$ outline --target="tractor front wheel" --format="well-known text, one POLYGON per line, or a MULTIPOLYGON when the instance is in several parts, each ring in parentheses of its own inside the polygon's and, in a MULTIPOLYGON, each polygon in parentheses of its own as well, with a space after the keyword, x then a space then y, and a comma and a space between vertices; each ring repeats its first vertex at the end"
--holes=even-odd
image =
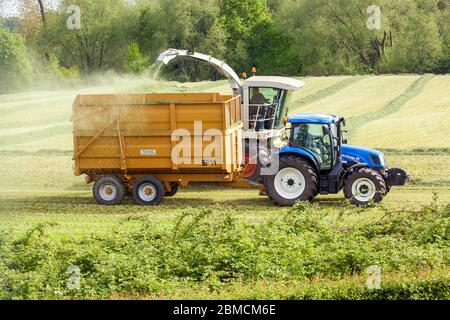
POLYGON ((306 161, 295 156, 280 157, 279 170, 276 174, 265 178, 265 190, 274 203, 281 206, 291 206, 297 201, 311 201, 317 193, 318 185, 318 179, 317 174, 312 166, 306 161))
POLYGON ((387 192, 387 188, 384 180, 382 176, 377 172, 369 168, 361 168, 352 173, 348 178, 345 183, 344 190, 344 194, 347 199, 351 199, 352 203, 359 206, 363 206, 367 205, 372 201, 377 203, 382 201, 387 192))

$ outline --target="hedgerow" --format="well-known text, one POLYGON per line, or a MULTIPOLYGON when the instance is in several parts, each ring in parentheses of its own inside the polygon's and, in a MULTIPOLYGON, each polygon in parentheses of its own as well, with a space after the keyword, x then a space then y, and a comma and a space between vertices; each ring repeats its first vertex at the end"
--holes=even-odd
MULTIPOLYGON (((342 216, 348 214, 358 214, 361 209, 355 208, 332 209, 306 203, 298 203, 284 214, 260 223, 249 223, 236 218, 233 212, 207 208, 186 211, 168 225, 157 224, 149 217, 127 217, 104 235, 91 235, 83 238, 57 237, 51 232, 53 224, 40 224, 19 236, 4 234, 0 236, 0 299, 78 298, 105 298, 115 295, 157 296, 170 294, 185 286, 205 286, 213 291, 225 285, 242 282, 274 281, 289 282, 306 282, 312 279, 325 279, 339 283, 340 279, 364 276, 367 268, 376 265, 385 273, 441 270, 449 267, 448 243, 450 231, 449 206, 443 207, 434 203, 417 210, 406 209, 384 215, 369 222, 351 225, 343 223, 342 216), (79 283, 75 287, 68 285, 70 278, 68 271, 73 266, 79 269, 79 283)), ((440 298, 449 296, 449 287, 443 278, 411 282, 387 282, 378 290, 369 290, 363 286, 335 286, 320 289, 316 286, 294 294, 291 298, 350 298, 367 299, 390 298, 397 299, 440 298)))

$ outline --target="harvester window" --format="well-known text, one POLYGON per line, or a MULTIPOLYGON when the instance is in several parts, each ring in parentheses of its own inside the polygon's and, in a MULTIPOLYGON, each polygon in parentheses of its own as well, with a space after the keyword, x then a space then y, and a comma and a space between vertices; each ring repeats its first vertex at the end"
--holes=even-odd
POLYGON ((320 170, 326 170, 331 169, 333 160, 333 151, 329 125, 309 123, 303 123, 295 126, 293 129, 292 137, 294 145, 308 150, 314 154, 320 165, 320 170))
POLYGON ((262 87, 250 87, 249 112, 250 128, 257 130, 270 130, 278 126, 278 124, 281 112, 281 107, 283 100, 283 91, 279 89, 262 87))

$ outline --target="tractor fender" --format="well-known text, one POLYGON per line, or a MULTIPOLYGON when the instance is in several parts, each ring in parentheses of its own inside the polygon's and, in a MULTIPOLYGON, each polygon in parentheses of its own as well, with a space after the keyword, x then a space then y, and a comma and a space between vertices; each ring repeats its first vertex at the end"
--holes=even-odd
POLYGON ((304 159, 310 163, 314 168, 316 172, 320 172, 320 167, 318 162, 313 155, 309 152, 303 149, 299 148, 287 147, 283 147, 279 152, 275 153, 274 154, 274 155, 278 155, 280 157, 290 155, 294 155, 304 159))
POLYGON ((340 179, 341 181, 345 181, 345 179, 357 169, 367 167, 369 166, 365 163, 356 163, 345 170, 342 175, 340 179))

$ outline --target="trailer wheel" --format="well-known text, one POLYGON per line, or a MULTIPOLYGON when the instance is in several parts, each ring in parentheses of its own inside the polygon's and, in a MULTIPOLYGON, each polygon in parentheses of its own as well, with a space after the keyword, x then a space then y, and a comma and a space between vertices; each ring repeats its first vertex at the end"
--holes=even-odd
POLYGON ((133 196, 136 202, 141 205, 157 205, 161 203, 165 194, 165 190, 164 186, 162 182, 156 178, 151 176, 146 176, 136 181, 133 190, 133 196))
POLYGON ((93 190, 93 194, 95 199, 99 204, 106 205, 116 205, 120 204, 123 200, 126 193, 126 189, 121 179, 116 176, 111 175, 109 176, 104 176, 97 180, 94 185, 93 190))
POLYGON ((297 201, 311 201, 314 197, 318 188, 318 179, 317 174, 312 166, 306 161, 295 156, 280 157, 279 170, 275 175, 266 177, 264 185, 269 198, 271 198, 275 204, 282 206, 291 206, 297 201))
POLYGON ((381 201, 386 194, 387 190, 385 182, 382 176, 377 172, 369 168, 360 168, 360 169, 351 174, 346 181, 344 187, 344 194, 347 199, 351 199, 352 203, 359 206, 363 206, 368 205, 370 201, 376 202, 377 203, 381 201))
POLYGON ((177 192, 179 188, 179 183, 177 182, 170 182, 171 190, 170 192, 166 191, 165 194, 166 197, 170 197, 174 196, 177 192))

